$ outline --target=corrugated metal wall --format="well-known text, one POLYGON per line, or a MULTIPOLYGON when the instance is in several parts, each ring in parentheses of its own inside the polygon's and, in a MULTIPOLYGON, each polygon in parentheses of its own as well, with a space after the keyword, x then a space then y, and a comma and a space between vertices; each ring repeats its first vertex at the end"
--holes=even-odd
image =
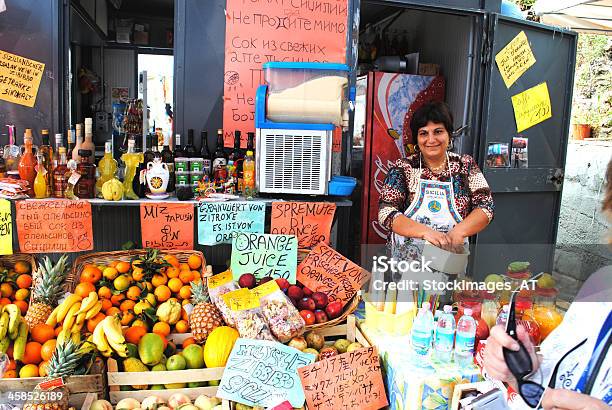
POLYGON ((106 86, 105 105, 105 111, 112 112, 111 101, 111 89, 114 87, 129 87, 129 94, 131 98, 137 97, 136 69, 137 59, 135 50, 110 49, 104 48, 104 81, 106 86))

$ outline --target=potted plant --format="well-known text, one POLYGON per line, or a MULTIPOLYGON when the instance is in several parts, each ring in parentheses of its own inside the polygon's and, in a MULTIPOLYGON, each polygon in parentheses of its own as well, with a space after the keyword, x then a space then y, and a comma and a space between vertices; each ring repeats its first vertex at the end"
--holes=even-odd
POLYGON ((593 112, 586 107, 578 106, 573 116, 572 127, 572 135, 574 139, 578 140, 582 140, 591 137, 591 132, 593 120, 593 112))

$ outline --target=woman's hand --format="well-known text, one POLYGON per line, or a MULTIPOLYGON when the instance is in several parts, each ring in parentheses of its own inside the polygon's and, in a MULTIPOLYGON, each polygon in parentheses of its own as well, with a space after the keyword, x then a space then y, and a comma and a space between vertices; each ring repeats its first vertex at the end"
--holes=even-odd
MULTIPOLYGON (((498 325, 493 327, 487 340, 484 356, 484 368, 489 376, 498 380, 510 383, 516 390, 516 381, 506 364, 503 354, 503 347, 515 351, 519 351, 519 344, 510 336, 506 332, 502 326, 498 325)), ((539 362, 529 335, 525 328, 521 325, 517 325, 517 331, 518 337, 529 353, 535 370, 539 367, 539 362)))
POLYGON ((458 230, 456 225, 455 228, 451 229, 447 234, 448 240, 449 238, 450 245, 448 250, 457 253, 465 253, 464 246, 464 241, 466 237, 459 229, 458 230))
POLYGON ((608 410, 611 408, 606 403, 596 398, 570 390, 560 389, 546 389, 542 403, 542 407, 546 410, 608 410))
POLYGON ((450 240, 446 233, 438 232, 427 227, 423 233, 422 238, 432 244, 440 248, 447 249, 450 247, 450 240))

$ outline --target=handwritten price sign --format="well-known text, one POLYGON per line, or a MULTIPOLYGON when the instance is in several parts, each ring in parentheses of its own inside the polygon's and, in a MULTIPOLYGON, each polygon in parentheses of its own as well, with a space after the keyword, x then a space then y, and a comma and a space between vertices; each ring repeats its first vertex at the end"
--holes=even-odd
POLYGON ((271 407, 288 400, 293 407, 302 407, 304 403, 304 395, 297 371, 299 367, 311 364, 314 360, 314 356, 276 342, 239 338, 235 344, 227 363, 217 393, 217 397, 253 406, 271 407))
POLYGON ((253 273, 257 279, 268 276, 274 278, 284 278, 295 285, 296 279, 297 257, 297 240, 295 236, 289 235, 278 235, 247 233, 236 233, 232 241, 231 268, 234 280, 238 280, 243 273, 253 273))
POLYGON ((285 234, 297 236, 299 249, 311 248, 321 242, 329 244, 330 240, 330 232, 336 208, 336 204, 321 202, 272 202, 271 224, 270 233, 275 234, 285 234))
POLYGON ((20 251, 30 253, 52 253, 79 252, 93 249, 93 237, 91 204, 86 201, 55 200, 51 201, 32 200, 16 201, 16 219, 20 251))
POLYGON ((530 47, 528 39, 524 31, 522 31, 511 41, 496 55, 495 59, 502 77, 508 89, 524 72, 525 72, 537 61, 530 47))
POLYGON ((552 117, 551 103, 546 81, 520 93, 511 97, 517 125, 517 132, 521 132, 552 117))
POLYGON ((0 100, 4 100, 13 103, 23 105, 29 107, 33 107, 35 103, 45 64, 0 50, 0 79, 4 80, 0 82, 0 100))
POLYGON ((378 354, 374 347, 368 347, 329 358, 298 369, 302 385, 305 393, 308 409, 329 410, 349 410, 354 409, 377 410, 388 405, 383 382, 378 354))
POLYGON ((211 203, 203 202, 198 204, 198 243, 204 245, 214 245, 222 243, 231 243, 233 232, 245 232, 264 233, 265 209, 265 203, 259 202, 243 202, 211 203))
POLYGON ((12 241, 12 230, 13 232, 12 221, 11 206, 10 202, 4 199, 0 199, 0 255, 8 255, 13 254, 12 241))
POLYGON ((140 209, 141 227, 142 244, 144 248, 173 249, 193 249, 194 223, 194 209, 192 204, 156 203, 141 203, 140 209))

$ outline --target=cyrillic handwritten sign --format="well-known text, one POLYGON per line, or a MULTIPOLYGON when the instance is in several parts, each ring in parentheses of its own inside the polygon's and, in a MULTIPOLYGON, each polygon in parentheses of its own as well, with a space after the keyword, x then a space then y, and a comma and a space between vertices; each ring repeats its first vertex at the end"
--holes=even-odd
POLYGON ((20 252, 33 253, 52 253, 79 252, 93 249, 92 213, 91 204, 87 201, 55 200, 25 200, 16 202, 16 220, 20 252))
POLYGON ((242 232, 263 233, 265 220, 265 203, 259 202, 246 201, 244 202, 232 202, 218 203, 202 202, 198 204, 198 243, 202 245, 213 245, 232 242, 232 233, 237 232, 242 232))
POLYGON ((238 280, 243 273, 253 273, 257 279, 268 276, 274 278, 286 278, 290 283, 295 284, 296 280, 297 256, 297 240, 295 236, 291 235, 279 235, 248 233, 236 233, 232 242, 231 267, 232 273, 234 280, 238 280))
POLYGON ((310 364, 314 361, 314 355, 303 353, 296 349, 277 342, 239 338, 233 348, 225 368, 217 393, 217 397, 252 406, 272 407, 288 400, 292 406, 298 408, 304 405, 304 396, 297 369, 310 364))
POLYGON ((8 255, 13 254, 12 239, 12 235, 13 229, 12 224, 11 203, 4 199, 0 199, 0 255, 8 255))
POLYGON ((330 234, 336 207, 335 203, 319 202, 272 202, 272 208, 270 233, 275 234, 287 234, 297 236, 299 249, 311 248, 321 242, 328 244, 330 243, 330 234))
POLYGON ((23 57, 0 50, 0 99, 13 103, 23 105, 29 107, 33 107, 35 103, 45 64, 40 62, 23 57))
POLYGON ((141 203, 140 208, 141 229, 142 243, 143 248, 174 249, 193 249, 194 223, 194 209, 192 204, 158 203, 141 203))

